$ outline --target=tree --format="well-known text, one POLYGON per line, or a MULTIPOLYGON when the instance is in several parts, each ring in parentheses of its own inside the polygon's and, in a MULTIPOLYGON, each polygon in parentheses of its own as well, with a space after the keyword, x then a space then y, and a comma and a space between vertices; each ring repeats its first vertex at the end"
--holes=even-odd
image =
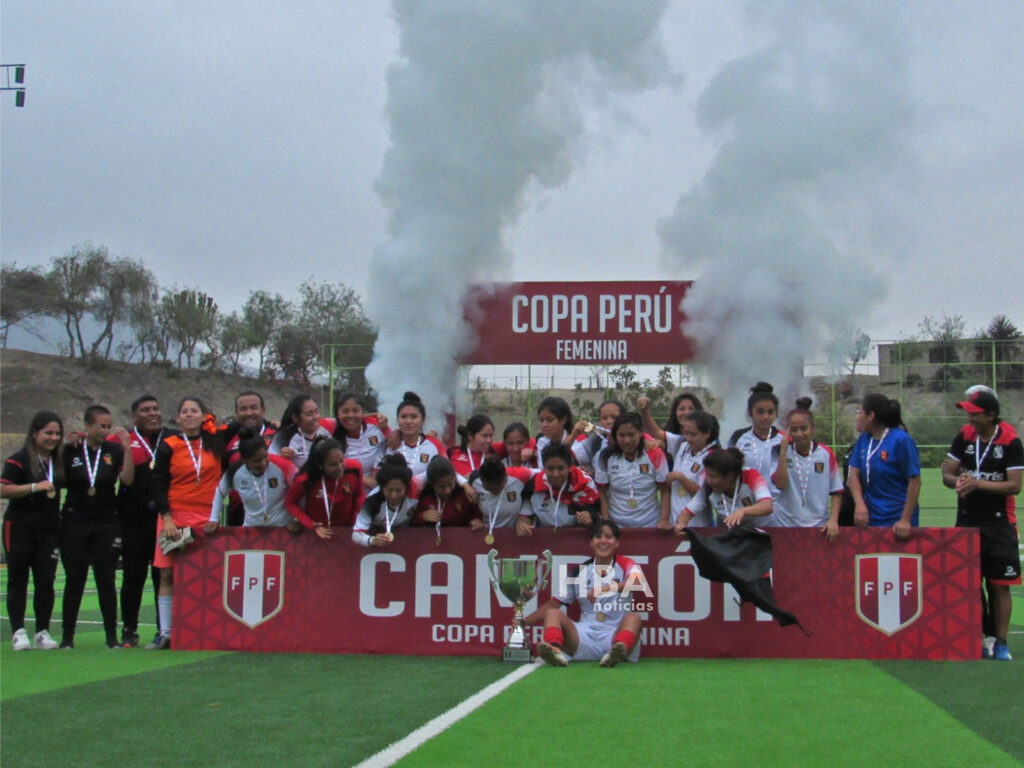
POLYGON ((106 247, 93 248, 90 243, 79 246, 75 246, 65 255, 54 259, 48 277, 55 293, 55 316, 62 317, 68 340, 68 353, 71 358, 84 357, 86 348, 81 325, 89 311, 91 302, 100 287, 109 257, 106 247))
POLYGON ((115 331, 120 325, 128 325, 135 316, 156 303, 158 295, 154 276, 141 262, 129 257, 106 258, 102 266, 102 277, 88 302, 88 310, 101 324, 102 330, 90 346, 89 356, 98 359, 100 347, 105 345, 102 358, 109 359, 115 331))
POLYGON ((833 370, 837 370, 840 365, 848 370, 851 382, 854 378, 856 368, 859 362, 865 358, 870 350, 871 342, 871 337, 860 329, 856 329, 847 337, 836 338, 828 344, 826 350, 833 370))
POLYGON ((978 345, 978 360, 995 364, 995 385, 1000 388, 1017 389, 1024 387, 1024 366, 1017 364, 1020 359, 1023 346, 1021 342, 1022 332, 1006 315, 1001 314, 994 317, 981 337, 989 341, 978 345))
POLYGON ((323 349, 328 345, 336 345, 334 359, 335 368, 349 371, 347 385, 361 390, 366 384, 361 372, 369 362, 375 335, 356 292, 343 284, 318 283, 311 278, 299 286, 300 300, 291 322, 279 329, 270 354, 272 367, 284 377, 305 384, 316 374, 325 372, 325 362, 321 358, 323 349))
POLYGON ((37 317, 52 316, 56 309, 56 298, 52 284, 39 266, 20 268, 13 262, 0 265, 0 345, 6 348, 9 328, 16 325, 28 328, 30 321, 37 317))
POLYGON ((192 368, 196 348, 200 342, 210 340, 215 330, 218 313, 218 308, 212 297, 196 288, 173 289, 161 298, 159 319, 170 339, 178 344, 177 366, 181 367, 182 355, 186 359, 188 368, 192 368))
POLYGON ((252 291, 242 310, 242 319, 252 344, 251 349, 255 349, 259 354, 258 375, 261 379, 264 375, 268 356, 275 344, 280 331, 293 319, 294 311, 292 305, 279 294, 272 295, 265 291, 252 291))
POLYGON ((953 381, 962 377, 963 372, 951 366, 960 361, 956 343, 963 338, 966 324, 962 316, 956 315, 951 317, 944 314, 939 321, 930 316, 925 316, 919 326, 920 332, 926 337, 931 339, 935 344, 929 352, 929 363, 940 365, 932 380, 931 387, 934 391, 948 391, 954 387, 953 381))
POLYGON ((239 313, 233 311, 231 315, 223 317, 218 324, 214 347, 212 347, 205 367, 216 368, 218 363, 221 359, 225 359, 229 362, 228 370, 235 375, 242 373, 241 357, 254 348, 253 337, 250 333, 248 327, 239 313))

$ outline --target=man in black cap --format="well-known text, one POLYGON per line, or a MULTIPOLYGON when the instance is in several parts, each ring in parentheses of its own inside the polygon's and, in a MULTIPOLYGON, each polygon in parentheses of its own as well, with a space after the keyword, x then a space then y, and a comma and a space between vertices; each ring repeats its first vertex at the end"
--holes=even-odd
POLYGON ((956 526, 978 527, 981 540, 981 562, 984 585, 982 592, 983 612, 983 638, 982 657, 1008 661, 1012 660, 1006 641, 1012 608, 1010 586, 1021 584, 1021 567, 1015 509, 1015 497, 1021 490, 1024 473, 1024 448, 1014 428, 1000 419, 1000 404, 995 394, 987 388, 972 388, 967 399, 956 406, 968 413, 968 424, 955 437, 942 470, 943 484, 956 490, 958 497, 956 526))

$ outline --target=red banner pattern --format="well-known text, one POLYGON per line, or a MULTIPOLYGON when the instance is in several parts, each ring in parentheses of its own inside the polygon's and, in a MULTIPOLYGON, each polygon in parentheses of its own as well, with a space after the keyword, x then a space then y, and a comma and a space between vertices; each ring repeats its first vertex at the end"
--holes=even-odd
MULTIPOLYGON (((438 547, 433 529, 402 530, 388 549, 364 549, 343 536, 327 540, 275 530, 234 528, 201 538, 176 560, 172 646, 177 649, 349 653, 499 655, 513 614, 510 602, 497 596, 488 578, 483 534, 466 529, 448 530, 438 547)), ((921 659, 976 659, 980 653, 979 542, 974 529, 922 528, 901 544, 886 529, 844 530, 839 540, 830 545, 816 529, 772 529, 775 597, 780 607, 797 615, 810 637, 795 627, 782 627, 749 604, 739 605, 733 588, 699 578, 686 541, 651 531, 625 530, 620 552, 640 563, 652 592, 635 596, 647 611, 642 654, 653 657, 739 657, 921 659)), ((524 539, 509 531, 495 531, 500 557, 535 556, 547 548, 554 553, 554 578, 561 578, 565 566, 588 558, 589 542, 583 529, 543 529, 524 539)), ((538 596, 542 602, 550 598, 550 586, 538 596)))

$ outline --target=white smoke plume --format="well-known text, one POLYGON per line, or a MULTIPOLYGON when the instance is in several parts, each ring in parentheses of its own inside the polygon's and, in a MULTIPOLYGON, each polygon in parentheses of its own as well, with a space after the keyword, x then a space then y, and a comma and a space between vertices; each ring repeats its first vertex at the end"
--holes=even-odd
POLYGON ((366 375, 379 396, 383 412, 390 415, 406 389, 415 389, 427 404, 429 424, 436 426, 451 407, 459 354, 481 329, 465 328, 461 301, 468 285, 505 279, 510 258, 502 235, 517 219, 532 184, 554 187, 568 179, 585 129, 582 100, 649 88, 665 77, 669 67, 657 34, 666 1, 488 0, 394 0, 393 11, 400 30, 400 61, 389 70, 387 113, 391 140, 377 189, 389 214, 389 240, 374 252, 366 309, 380 330, 373 359, 366 375))
POLYGON ((659 223, 659 234, 671 269, 702 267, 682 307, 689 318, 685 331, 698 341, 698 360, 714 391, 725 398, 727 423, 734 428, 744 424, 747 390, 759 379, 773 383, 784 414, 800 393, 803 361, 826 341, 851 336, 884 293, 883 283, 865 262, 889 255, 877 251, 888 189, 910 167, 908 144, 913 121, 904 30, 899 18, 903 6, 882 0, 835 3, 830 0, 807 0, 765 3, 758 0, 748 5, 748 18, 770 41, 755 53, 729 62, 719 70, 697 102, 700 128, 726 137, 702 181, 681 196, 672 215, 659 223))

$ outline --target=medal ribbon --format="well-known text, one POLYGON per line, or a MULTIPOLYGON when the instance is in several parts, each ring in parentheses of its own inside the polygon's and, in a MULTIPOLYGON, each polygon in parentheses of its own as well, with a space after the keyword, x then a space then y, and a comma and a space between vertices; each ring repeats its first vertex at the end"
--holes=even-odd
POLYGON ((155 450, 158 449, 162 438, 163 431, 162 427, 159 432, 153 449, 150 448, 148 443, 138 431, 137 426, 132 430, 138 439, 139 443, 143 446, 150 458, 150 464, 151 468, 155 459, 155 450))
MULTIPOLYGON (((102 453, 102 445, 97 450, 96 459, 94 463, 90 464, 87 442, 83 442, 83 452, 85 461, 85 465, 89 480, 90 489, 94 489, 102 453)), ((52 477, 52 458, 50 470, 52 477)))
POLYGON ((976 467, 974 475, 977 479, 980 475, 982 465, 999 434, 999 425, 997 424, 993 436, 988 443, 983 454, 981 452, 981 446, 980 435, 976 434, 975 446, 976 448, 975 456, 976 462, 976 467))
POLYGON ((867 455, 865 463, 866 469, 866 483, 870 485, 870 478, 871 460, 875 454, 879 451, 885 439, 889 432, 889 428, 886 428, 878 442, 878 446, 875 446, 873 438, 869 438, 867 455))
POLYGON ((192 448, 190 439, 187 435, 183 438, 196 473, 196 485, 200 483, 201 470, 202 466, 202 452, 201 437, 197 438, 200 440, 200 448, 198 458, 192 448))

